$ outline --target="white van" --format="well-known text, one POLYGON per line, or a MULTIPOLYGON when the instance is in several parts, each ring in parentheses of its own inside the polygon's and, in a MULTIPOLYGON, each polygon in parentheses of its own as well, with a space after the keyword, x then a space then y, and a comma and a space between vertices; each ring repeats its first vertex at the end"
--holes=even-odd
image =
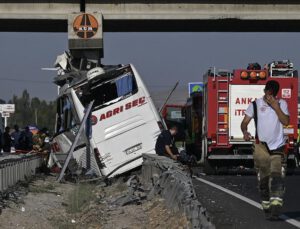
MULTIPOLYGON (((79 121, 84 117, 84 108, 90 101, 94 100, 91 119, 92 125, 92 132, 90 141, 92 156, 96 155, 94 161, 92 157, 92 167, 95 167, 95 160, 102 176, 110 177, 123 173, 142 165, 142 153, 155 153, 155 146, 156 140, 161 131, 162 125, 160 117, 155 107, 147 89, 136 69, 131 64, 104 72, 92 70, 87 74, 87 79, 71 86, 65 90, 58 100, 57 131, 58 133, 54 139, 54 148, 57 147, 60 152, 62 147, 69 148, 75 136, 79 121)), ((85 148, 84 139, 83 135, 75 152, 85 148)))

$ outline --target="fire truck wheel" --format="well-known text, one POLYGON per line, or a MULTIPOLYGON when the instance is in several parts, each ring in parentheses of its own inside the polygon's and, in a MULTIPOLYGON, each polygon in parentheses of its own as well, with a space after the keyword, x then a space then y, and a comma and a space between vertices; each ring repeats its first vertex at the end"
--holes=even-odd
POLYGON ((203 170, 205 174, 210 175, 215 175, 217 173, 216 169, 217 168, 213 166, 211 162, 206 159, 204 162, 204 165, 203 170))

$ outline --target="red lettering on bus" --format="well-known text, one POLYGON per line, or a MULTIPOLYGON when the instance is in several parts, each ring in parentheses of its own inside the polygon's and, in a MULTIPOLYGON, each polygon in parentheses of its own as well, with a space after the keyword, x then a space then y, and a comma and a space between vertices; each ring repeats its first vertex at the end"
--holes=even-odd
POLYGON ((127 110, 131 108, 132 107, 131 104, 132 106, 131 101, 129 104, 128 102, 125 106, 125 110, 127 110))
POLYGON ((141 97, 128 103, 123 106, 118 107, 108 111, 104 114, 101 114, 100 117, 99 121, 101 121, 107 118, 109 118, 118 114, 124 111, 124 110, 128 110, 134 107, 144 105, 146 101, 145 97, 141 97))
POLYGON ((113 111, 113 115, 115 115, 119 113, 120 112, 120 108, 115 108, 113 111))
POLYGON ((139 104, 141 105, 145 103, 145 97, 141 97, 140 99, 139 97, 139 104))
POLYGON ((105 119, 106 118, 105 114, 101 114, 99 121, 101 121, 105 119))
POLYGON ((139 100, 137 99, 132 102, 132 107, 134 107, 138 105, 139 100))
POLYGON ((112 116, 113 114, 113 112, 111 110, 106 113, 106 118, 108 118, 112 116))

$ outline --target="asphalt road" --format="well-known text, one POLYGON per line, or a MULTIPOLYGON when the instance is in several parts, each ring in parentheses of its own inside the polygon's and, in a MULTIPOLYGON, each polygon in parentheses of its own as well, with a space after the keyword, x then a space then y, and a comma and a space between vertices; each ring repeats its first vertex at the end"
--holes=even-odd
POLYGON ((213 223, 215 224, 217 229, 237 228, 248 229, 285 229, 300 228, 300 171, 295 175, 285 177, 286 187, 285 201, 282 218, 286 218, 289 223, 284 220, 272 221, 266 220, 263 211, 258 208, 260 203, 256 177, 255 175, 226 175, 206 176, 197 172, 194 174, 201 179, 194 178, 193 181, 195 190, 199 200, 208 211, 213 223), (213 183, 211 184, 203 183, 206 181, 213 183), (221 187, 211 187, 216 184, 221 187), (254 201, 252 205, 247 202, 254 201), (226 188, 223 191, 218 188, 226 188), (228 193, 230 191, 234 192, 229 194, 228 193))

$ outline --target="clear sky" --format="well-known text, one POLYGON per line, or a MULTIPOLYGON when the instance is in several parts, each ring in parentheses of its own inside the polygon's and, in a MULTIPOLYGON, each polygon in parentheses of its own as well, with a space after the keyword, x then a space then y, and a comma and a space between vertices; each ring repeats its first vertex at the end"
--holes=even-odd
MULTIPOLYGON (((300 33, 104 33, 104 64, 120 64, 133 63, 144 79, 151 92, 171 89, 175 82, 179 80, 181 89, 188 91, 187 82, 201 81, 203 73, 211 66, 224 69, 230 69, 244 67, 251 62, 258 62, 263 65, 273 60, 291 59, 296 67, 300 68, 300 33)), ((57 55, 67 49, 67 33, 5 33, 1 32, 0 37, 0 98, 8 100, 15 94, 19 96, 24 89, 28 90, 31 96, 36 96, 42 99, 51 100, 55 99, 57 91, 55 86, 51 82, 55 75, 55 71, 42 71, 41 67, 52 67, 57 55)))

